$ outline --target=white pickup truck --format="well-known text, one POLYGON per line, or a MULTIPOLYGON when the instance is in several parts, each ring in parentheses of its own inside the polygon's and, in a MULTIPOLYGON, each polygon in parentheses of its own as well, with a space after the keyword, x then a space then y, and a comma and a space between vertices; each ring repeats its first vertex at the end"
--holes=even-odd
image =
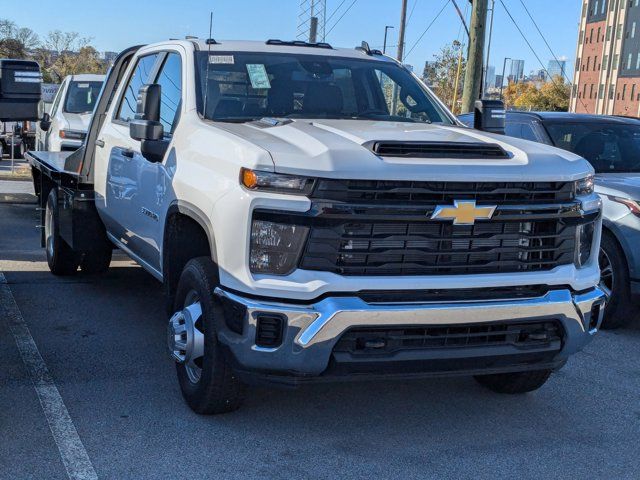
MULTIPOLYGON (((593 169, 581 157, 548 146, 464 128, 435 96, 401 64, 366 46, 351 50, 301 42, 217 42, 211 39, 165 42, 123 51, 108 76, 82 148, 74 153, 31 152, 29 156, 42 208, 43 241, 52 273, 62 275, 107 270, 114 246, 121 249, 164 285, 169 307, 168 342, 185 400, 198 413, 221 413, 239 408, 247 382, 296 385, 316 381, 451 375, 469 375, 496 392, 521 393, 535 390, 593 337, 600 325, 605 297, 598 287, 601 202, 593 191, 593 169)), ((486 117, 478 110, 479 125, 489 124, 501 115, 486 117)))

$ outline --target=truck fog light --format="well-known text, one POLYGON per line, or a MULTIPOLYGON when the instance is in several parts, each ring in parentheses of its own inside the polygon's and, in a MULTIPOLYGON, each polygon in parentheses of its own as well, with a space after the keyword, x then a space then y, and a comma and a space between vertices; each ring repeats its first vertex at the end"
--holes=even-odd
POLYGON ((587 223, 589 224, 579 225, 577 234, 578 238, 578 243, 577 266, 581 267, 587 264, 590 259, 592 250, 593 241, 595 233, 595 223, 587 223))
POLYGON ((250 256, 250 269, 252 273, 286 275, 292 272, 296 267, 309 230, 307 227, 295 225, 280 224, 266 221, 254 220, 252 224, 250 256))

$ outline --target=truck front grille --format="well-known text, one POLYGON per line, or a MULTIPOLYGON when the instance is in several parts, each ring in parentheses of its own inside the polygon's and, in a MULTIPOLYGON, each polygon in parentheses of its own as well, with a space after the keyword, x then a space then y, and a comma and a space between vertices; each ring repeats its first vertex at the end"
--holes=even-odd
POLYGON ((349 330, 342 336, 334 348, 334 353, 342 352, 354 355, 377 355, 394 353, 399 351, 414 350, 449 349, 472 347, 486 347, 511 346, 522 349, 540 347, 561 347, 563 332, 562 326, 557 321, 541 321, 543 322, 521 323, 476 324, 456 326, 430 326, 395 328, 362 328, 349 330))
POLYGON ((523 222, 494 221, 467 226, 431 221, 417 223, 393 222, 384 223, 372 222, 345 222, 338 225, 319 225, 312 228, 300 266, 303 269, 329 271, 343 275, 439 275, 493 273, 549 270, 559 265, 572 263, 574 258, 576 230, 574 226, 566 226, 554 219, 523 222))
POLYGON ((597 214, 586 217, 576 196, 572 182, 471 182, 373 181, 318 179, 310 197, 312 204, 308 212, 302 213, 259 210, 254 213, 254 219, 290 224, 304 225, 310 230, 298 264, 300 269, 330 272, 346 276, 458 275, 546 271, 575 262, 578 225, 596 220, 597 214), (478 206, 497 206, 492 218, 477 220, 474 225, 455 225, 452 220, 435 220, 431 218, 437 207, 453 205, 456 200, 475 200, 478 206))
POLYGON ((479 203, 491 202, 503 205, 513 204, 548 203, 566 202, 574 199, 574 186, 572 182, 441 182, 419 181, 357 180, 344 180, 322 179, 317 182, 314 192, 314 197, 326 201, 334 201, 356 203, 380 202, 390 204, 418 202, 428 204, 450 203, 456 200, 475 200, 479 203))

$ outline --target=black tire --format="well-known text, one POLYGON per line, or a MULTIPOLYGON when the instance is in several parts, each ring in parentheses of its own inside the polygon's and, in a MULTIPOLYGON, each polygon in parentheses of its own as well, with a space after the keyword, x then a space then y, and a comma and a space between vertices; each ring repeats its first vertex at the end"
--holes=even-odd
POLYGON ((508 394, 522 394, 537 390, 544 385, 549 378, 552 372, 551 370, 534 371, 510 373, 486 375, 479 375, 474 377, 477 382, 483 386, 497 393, 508 394))
POLYGON ((601 268, 603 269, 603 276, 600 286, 611 291, 611 295, 606 305, 601 329, 615 329, 629 325, 635 316, 633 301, 631 296, 629 274, 626 258, 622 249, 612 233, 603 230, 600 257, 601 268), (607 278, 607 268, 611 268, 612 278, 607 278))
POLYGON ((46 204, 45 213, 45 242, 47 261, 50 270, 54 275, 63 276, 68 276, 76 274, 80 261, 80 255, 71 248, 59 234, 59 216, 57 194, 57 189, 53 188, 49 193, 46 204))
POLYGON ((185 400, 192 410, 199 414, 218 414, 231 412, 237 410, 242 404, 245 388, 225 359, 218 343, 215 325, 215 317, 221 318, 223 314, 222 310, 214 295, 214 290, 218 283, 218 274, 216 266, 209 257, 202 257, 190 260, 183 270, 178 284, 173 311, 179 311, 183 309, 189 292, 195 291, 198 296, 202 310, 202 314, 200 328, 205 335, 204 352, 199 380, 195 383, 191 379, 184 364, 176 363, 178 380, 185 400))
POLYGON ((113 250, 109 245, 105 245, 105 247, 101 249, 85 253, 80 264, 80 267, 83 273, 88 274, 101 274, 107 272, 111 263, 113 250))

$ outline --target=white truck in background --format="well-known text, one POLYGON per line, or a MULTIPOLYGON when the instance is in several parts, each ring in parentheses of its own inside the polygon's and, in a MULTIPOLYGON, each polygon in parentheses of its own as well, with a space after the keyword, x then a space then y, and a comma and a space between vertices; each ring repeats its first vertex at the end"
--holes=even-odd
POLYGON ((114 246, 121 249, 164 285, 169 313, 168 342, 184 398, 197 413, 224 413, 239 408, 248 382, 295 385, 317 381, 469 375, 496 392, 521 393, 535 390, 593 337, 600 325, 605 296, 598 286, 601 203, 593 187, 593 169, 580 157, 556 148, 485 132, 498 116, 480 101, 477 116, 481 132, 465 128, 413 74, 397 62, 366 46, 348 50, 301 42, 217 42, 213 39, 166 42, 125 50, 115 62, 99 99, 82 148, 73 153, 28 153, 42 210, 43 241, 51 271, 59 275, 106 272, 114 246))
POLYGON ((104 75, 88 74, 66 76, 61 84, 53 100, 51 107, 48 112, 44 112, 36 130, 36 149, 43 151, 73 151, 80 147, 85 137, 94 107, 104 81, 104 75))

